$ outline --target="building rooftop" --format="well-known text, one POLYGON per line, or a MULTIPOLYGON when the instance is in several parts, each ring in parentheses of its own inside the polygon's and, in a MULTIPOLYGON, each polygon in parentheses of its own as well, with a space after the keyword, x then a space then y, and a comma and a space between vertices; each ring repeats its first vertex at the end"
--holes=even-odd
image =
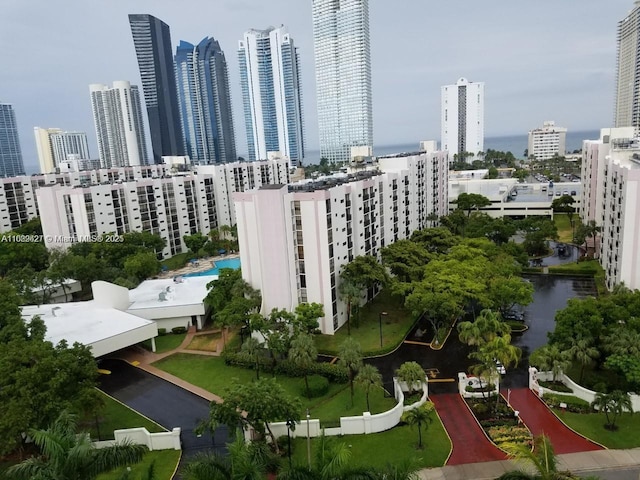
POLYGON ((127 310, 131 313, 141 309, 154 308, 173 307, 202 304, 209 290, 206 285, 219 277, 216 275, 209 276, 177 277, 172 278, 149 280, 142 282, 139 286, 134 289, 129 291, 129 299, 131 303, 127 310))
POLYGON ((316 179, 310 179, 304 180, 294 183, 288 185, 288 190, 290 193, 297 192, 310 192, 318 190, 325 190, 340 185, 356 181, 359 181, 372 178, 383 174, 383 172, 376 170, 365 170, 354 173, 347 174, 343 173, 338 173, 330 176, 320 177, 316 179))

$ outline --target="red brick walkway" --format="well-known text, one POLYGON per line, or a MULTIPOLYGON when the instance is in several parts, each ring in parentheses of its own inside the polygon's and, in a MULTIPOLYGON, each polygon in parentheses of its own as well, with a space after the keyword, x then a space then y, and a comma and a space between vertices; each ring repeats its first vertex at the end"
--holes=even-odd
POLYGON ((446 465, 455 465, 502 460, 508 459, 506 454, 490 442, 459 394, 441 394, 430 396, 430 400, 434 403, 437 411, 452 441, 453 451, 446 465))

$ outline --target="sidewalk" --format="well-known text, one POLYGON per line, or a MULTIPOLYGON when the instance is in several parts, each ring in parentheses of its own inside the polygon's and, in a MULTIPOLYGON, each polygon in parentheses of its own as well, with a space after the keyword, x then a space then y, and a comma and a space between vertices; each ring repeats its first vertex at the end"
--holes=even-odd
MULTIPOLYGON (((558 455, 558 470, 568 470, 576 474, 589 473, 596 473, 600 471, 640 466, 640 448, 626 450, 602 450, 558 455)), ((518 469, 526 469, 527 464, 510 460, 468 464, 420 470, 419 475, 422 480, 465 480, 469 479, 482 480, 493 480, 506 472, 518 469)))

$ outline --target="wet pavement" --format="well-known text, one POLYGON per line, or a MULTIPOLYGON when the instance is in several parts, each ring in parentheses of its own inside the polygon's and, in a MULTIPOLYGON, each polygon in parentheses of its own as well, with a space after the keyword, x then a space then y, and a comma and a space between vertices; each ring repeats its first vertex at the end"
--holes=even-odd
POLYGON ((111 371, 111 375, 101 375, 99 388, 113 397, 161 425, 169 430, 175 427, 181 427, 181 439, 184 456, 189 456, 200 451, 216 450, 223 451, 228 440, 226 428, 219 428, 213 438, 208 432, 198 436, 194 431, 202 419, 208 418, 209 408, 208 401, 173 384, 148 373, 121 360, 113 359, 105 359, 100 361, 100 368, 111 371))
MULTIPOLYGON (((527 275, 523 277, 533 283, 534 289, 534 301, 523 309, 528 330, 522 334, 513 335, 513 344, 523 349, 522 360, 517 368, 508 369, 501 386, 505 388, 519 388, 528 386, 528 357, 531 351, 547 343, 547 333, 553 330, 555 326, 554 320, 556 311, 564 308, 570 298, 590 296, 598 293, 592 278, 543 275, 527 275)), ((471 362, 468 358, 469 347, 459 342, 455 329, 441 350, 436 351, 427 346, 403 343, 397 351, 384 357, 369 359, 365 361, 376 366, 383 375, 386 390, 392 391, 392 377, 401 364, 408 361, 417 361, 434 380, 429 384, 429 391, 433 394, 457 392, 457 372, 467 372, 471 362)), ((428 329, 428 322, 418 324, 407 340, 429 342, 431 339, 429 334, 419 337, 415 335, 416 330, 428 329)))

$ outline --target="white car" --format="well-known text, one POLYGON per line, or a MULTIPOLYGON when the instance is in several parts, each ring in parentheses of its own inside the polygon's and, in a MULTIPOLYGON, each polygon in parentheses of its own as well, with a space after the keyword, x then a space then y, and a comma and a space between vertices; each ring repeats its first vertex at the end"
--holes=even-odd
POLYGON ((502 363, 497 360, 494 360, 496 365, 497 370, 499 374, 504 375, 506 374, 506 369, 502 363))

